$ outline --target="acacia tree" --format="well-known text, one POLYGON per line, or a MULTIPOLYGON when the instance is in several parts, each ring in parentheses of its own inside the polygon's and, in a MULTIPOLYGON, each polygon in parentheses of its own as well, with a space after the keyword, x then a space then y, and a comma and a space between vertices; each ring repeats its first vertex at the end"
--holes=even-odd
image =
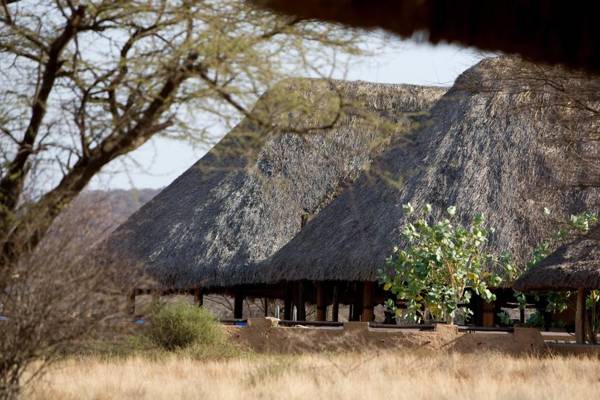
MULTIPOLYGON (((280 103, 291 98, 287 93, 271 99, 278 108, 261 107, 260 113, 250 107, 272 84, 302 71, 321 76, 335 68, 338 52, 359 53, 356 33, 333 26, 274 15, 248 6, 241 0, 170 1, 58 0, 49 2, 0 0, 0 179, 0 396, 18 396, 21 376, 33 360, 50 361, 71 343, 93 331, 116 310, 113 300, 127 282, 115 277, 116 271, 95 265, 75 240, 61 240, 51 229, 58 215, 104 166, 136 149, 157 134, 206 144, 206 128, 217 121, 227 124, 246 117, 267 130, 279 128, 280 103)), ((82 236, 81 223, 69 225, 67 238, 82 236)), ((322 128, 336 122, 336 111, 329 121, 302 129, 322 128)), ((284 108, 299 106, 289 100, 284 108)))
MULTIPOLYGON (((430 317, 436 320, 443 320, 453 324, 458 311, 463 311, 467 316, 471 313, 467 306, 470 300, 472 291, 486 301, 495 300, 495 295, 488 289, 488 285, 498 286, 502 280, 494 271, 501 269, 510 273, 514 269, 507 256, 497 256, 484 250, 489 232, 484 225, 484 215, 477 215, 469 226, 465 227, 452 221, 457 209, 453 205, 446 210, 447 217, 439 221, 433 221, 431 216, 432 208, 428 203, 421 216, 414 221, 405 224, 402 234, 405 244, 402 248, 396 246, 380 276, 385 290, 390 290, 406 307, 404 311, 397 309, 398 313, 417 322, 430 317)), ((403 206, 406 215, 411 216, 415 210, 410 203, 403 206)))
POLYGON ((35 247, 61 209, 77 195, 104 166, 142 145, 155 134, 206 141, 206 128, 216 120, 231 121, 243 116, 255 118, 260 123, 269 126, 272 122, 267 115, 254 116, 249 108, 264 91, 279 80, 302 69, 317 73, 335 65, 335 52, 358 52, 355 33, 331 26, 277 16, 247 6, 245 2, 236 0, 176 1, 133 1, 101 0, 85 2, 62 0, 47 2, 5 0, 0 3, 0 84, 3 88, 0 95, 0 265, 3 270, 20 256, 22 249, 35 247))

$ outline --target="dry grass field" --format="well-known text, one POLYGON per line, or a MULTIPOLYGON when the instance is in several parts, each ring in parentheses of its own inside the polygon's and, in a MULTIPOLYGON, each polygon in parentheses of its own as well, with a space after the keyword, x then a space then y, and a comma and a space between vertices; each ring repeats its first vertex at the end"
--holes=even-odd
POLYGON ((27 399, 168 399, 357 399, 487 399, 596 399, 600 390, 600 363, 597 358, 553 357, 527 357, 517 358, 496 353, 465 354, 451 353, 422 353, 413 351, 392 353, 330 354, 287 356, 254 355, 219 361, 200 361, 173 355, 155 359, 140 357, 105 359, 94 357, 67 360, 55 365, 42 380, 28 390, 27 399))

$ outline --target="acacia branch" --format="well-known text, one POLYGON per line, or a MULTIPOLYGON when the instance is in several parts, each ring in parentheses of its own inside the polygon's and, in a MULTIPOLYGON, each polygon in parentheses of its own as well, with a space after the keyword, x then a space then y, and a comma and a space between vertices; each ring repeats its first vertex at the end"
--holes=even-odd
POLYGON ((0 181, 0 204, 2 208, 0 212, 0 217, 6 218, 8 213, 12 212, 16 206, 22 190, 26 175, 28 157, 33 153, 34 144, 46 112, 47 101, 54 86, 57 75, 62 65, 61 56, 64 49, 77 33, 78 28, 84 19, 85 7, 81 5, 68 21, 62 33, 52 43, 50 47, 40 86, 33 100, 30 120, 23 137, 19 144, 16 155, 7 167, 7 171, 0 181))
POLYGON ((13 236, 20 243, 25 243, 28 248, 35 248, 63 207, 73 199, 105 165, 119 156, 127 153, 143 144, 156 132, 166 128, 170 125, 171 121, 159 122, 160 118, 170 106, 176 93, 182 84, 189 76, 190 69, 197 58, 197 54, 191 54, 181 68, 174 69, 172 73, 162 87, 158 95, 153 99, 132 128, 126 132, 122 133, 117 129, 96 147, 88 152, 87 157, 82 157, 74 164, 56 187, 44 195, 27 213, 23 218, 24 223, 14 229, 13 236), (32 230, 28 223, 33 221, 40 215, 46 216, 43 220, 35 223, 32 230))

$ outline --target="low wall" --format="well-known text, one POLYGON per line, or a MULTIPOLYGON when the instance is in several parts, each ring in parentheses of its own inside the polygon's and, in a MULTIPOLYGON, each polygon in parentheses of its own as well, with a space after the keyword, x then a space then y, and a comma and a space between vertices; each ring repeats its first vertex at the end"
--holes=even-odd
POLYGON ((600 357, 600 346, 598 345, 583 344, 569 343, 546 343, 550 351, 556 354, 571 355, 576 355, 595 356, 600 357))
POLYGON ((361 351, 369 349, 422 349, 447 351, 472 352, 487 350, 512 353, 541 352, 547 349, 539 330, 532 328, 515 328, 514 333, 502 332, 479 332, 467 333, 459 332, 455 326, 437 325, 434 331, 419 331, 415 329, 377 328, 370 328, 368 323, 358 322, 344 323, 343 327, 281 327, 276 318, 256 318, 248 320, 248 326, 244 327, 230 326, 226 328, 233 342, 258 352, 293 353, 333 351, 361 351))

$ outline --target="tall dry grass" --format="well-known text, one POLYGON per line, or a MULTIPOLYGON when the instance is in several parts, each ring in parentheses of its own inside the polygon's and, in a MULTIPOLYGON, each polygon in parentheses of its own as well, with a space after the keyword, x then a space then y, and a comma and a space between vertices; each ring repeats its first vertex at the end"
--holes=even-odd
POLYGON ((109 360, 97 358, 71 359, 56 365, 43 380, 30 389, 27 397, 31 399, 236 399, 376 399, 506 399, 596 399, 600 391, 600 363, 598 359, 569 357, 517 358, 495 353, 484 353, 473 355, 399 352, 382 354, 373 353, 357 354, 282 356, 251 356, 223 361, 200 361, 172 356, 152 360, 140 357, 109 360))

